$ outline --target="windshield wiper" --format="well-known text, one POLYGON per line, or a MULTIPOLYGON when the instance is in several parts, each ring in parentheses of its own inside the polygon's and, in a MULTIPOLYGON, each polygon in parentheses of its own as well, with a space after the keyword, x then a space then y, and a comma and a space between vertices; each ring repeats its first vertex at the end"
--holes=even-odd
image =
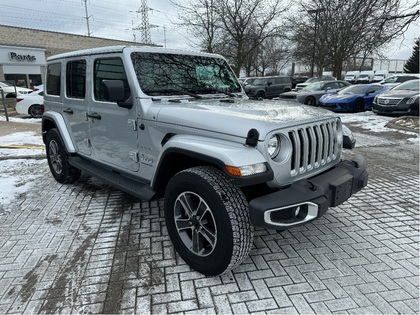
POLYGON ((212 90, 207 90, 205 91, 210 93, 213 92, 224 94, 231 97, 237 97, 237 95, 233 93, 225 91, 218 89, 210 89, 212 90))
POLYGON ((191 91, 183 89, 164 89, 166 90, 161 90, 145 91, 146 94, 153 95, 169 95, 167 96, 174 95, 180 95, 184 94, 195 98, 198 99, 202 99, 203 97, 191 91))

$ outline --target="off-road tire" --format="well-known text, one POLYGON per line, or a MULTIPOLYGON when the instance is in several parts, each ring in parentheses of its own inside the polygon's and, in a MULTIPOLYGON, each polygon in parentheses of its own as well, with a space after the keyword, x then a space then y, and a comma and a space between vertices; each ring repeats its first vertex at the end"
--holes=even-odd
POLYGON ((55 179, 59 182, 64 184, 68 183, 72 183, 79 179, 81 175, 81 171, 69 164, 68 159, 69 156, 67 152, 60 134, 56 128, 54 128, 48 131, 46 139, 46 153, 49 166, 51 172, 55 179))
POLYGON ((166 225, 170 237, 175 248, 183 260, 195 270, 207 276, 213 276, 221 274, 239 265, 248 255, 251 249, 254 229, 250 221, 248 204, 242 191, 237 187, 233 186, 219 170, 213 167, 202 166, 204 167, 194 167, 177 173, 169 182, 166 189, 164 204, 166 225), (200 242, 193 242, 194 235, 200 242), (189 213, 184 209, 190 209, 189 213))

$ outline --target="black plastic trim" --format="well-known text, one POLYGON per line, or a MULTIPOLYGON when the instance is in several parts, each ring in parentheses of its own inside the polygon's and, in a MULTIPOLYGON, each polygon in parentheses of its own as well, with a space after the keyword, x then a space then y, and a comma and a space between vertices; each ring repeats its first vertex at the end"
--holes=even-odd
POLYGON ((265 211, 285 207, 306 202, 312 202, 318 206, 318 213, 317 218, 321 217, 327 211, 328 207, 338 206, 345 201, 352 195, 360 190, 367 185, 368 177, 366 159, 360 155, 356 155, 352 161, 341 161, 335 168, 309 179, 297 181, 287 188, 251 200, 249 204, 249 208, 252 224, 256 227, 271 229, 282 229, 275 225, 268 224, 264 220, 265 211))

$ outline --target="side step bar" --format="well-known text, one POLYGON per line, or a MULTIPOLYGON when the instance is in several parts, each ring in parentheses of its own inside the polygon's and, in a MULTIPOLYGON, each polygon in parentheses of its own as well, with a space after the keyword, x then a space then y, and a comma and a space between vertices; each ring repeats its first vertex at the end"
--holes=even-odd
POLYGON ((143 182, 126 177, 118 173, 105 169, 90 162, 89 161, 77 156, 69 156, 69 163, 73 166, 107 183, 112 186, 141 199, 147 201, 151 200, 154 197, 155 193, 150 187, 148 183, 143 182))

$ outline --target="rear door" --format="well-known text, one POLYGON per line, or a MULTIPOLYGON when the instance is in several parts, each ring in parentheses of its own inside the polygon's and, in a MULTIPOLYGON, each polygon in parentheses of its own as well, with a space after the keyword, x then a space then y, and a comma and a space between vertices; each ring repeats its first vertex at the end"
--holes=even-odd
POLYGON ((137 136, 137 129, 136 125, 137 117, 137 112, 135 104, 130 108, 119 107, 116 102, 109 102, 105 100, 101 83, 104 80, 122 80, 124 83, 126 100, 132 97, 126 74, 123 61, 120 56, 116 54, 115 56, 100 57, 92 58, 92 72, 91 89, 93 93, 90 103, 88 116, 89 120, 92 146, 96 159, 119 169, 131 171, 139 171, 137 136))
POLYGON ((64 102, 63 100, 62 114, 73 138, 73 141, 79 154, 84 155, 90 155, 92 151, 89 137, 89 125, 87 117, 88 105, 87 107, 86 88, 86 74, 87 62, 86 58, 77 58, 79 59, 69 60, 64 64, 65 69, 64 102))

